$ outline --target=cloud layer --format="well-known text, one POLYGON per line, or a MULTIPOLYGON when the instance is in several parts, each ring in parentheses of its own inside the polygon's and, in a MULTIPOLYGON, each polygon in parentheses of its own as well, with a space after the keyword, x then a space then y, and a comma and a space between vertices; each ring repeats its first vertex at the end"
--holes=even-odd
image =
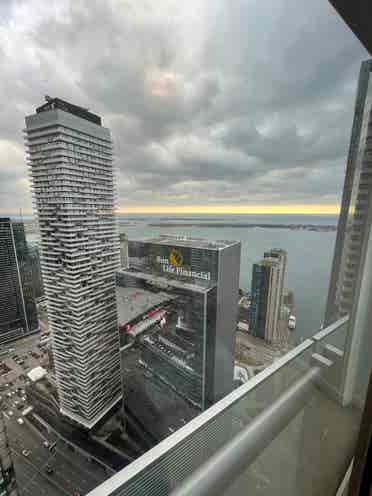
POLYGON ((360 64, 367 54, 326 0, 215 0, 163 1, 145 0, 77 0, 52 2, 45 0, 2 0, 0 8, 0 112, 0 207, 3 212, 19 208, 31 208, 22 138, 23 119, 42 103, 44 93, 60 97, 89 108, 103 116, 104 124, 112 130, 115 146, 120 207, 199 205, 333 204, 339 201, 352 118, 356 84, 360 64))

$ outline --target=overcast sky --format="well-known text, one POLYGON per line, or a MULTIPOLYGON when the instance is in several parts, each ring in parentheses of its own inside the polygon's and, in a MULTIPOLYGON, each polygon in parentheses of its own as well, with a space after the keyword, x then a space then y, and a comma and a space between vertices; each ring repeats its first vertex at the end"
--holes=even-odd
POLYGON ((44 101, 44 95, 56 96, 89 108, 103 117, 104 125, 111 129, 115 147, 119 203, 121 210, 150 208, 176 210, 182 208, 211 206, 225 209, 285 205, 336 205, 340 198, 351 126, 357 78, 361 62, 369 56, 326 0, 44 0, 0 0, 0 210, 6 212, 32 209, 22 132, 25 117, 44 101))

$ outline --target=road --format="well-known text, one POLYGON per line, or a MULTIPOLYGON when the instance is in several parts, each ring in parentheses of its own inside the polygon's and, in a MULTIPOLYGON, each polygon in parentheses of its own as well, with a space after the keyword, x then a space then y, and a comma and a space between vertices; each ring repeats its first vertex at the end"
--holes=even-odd
POLYGON ((25 382, 24 375, 33 368, 39 365, 44 358, 37 346, 39 342, 40 336, 34 335, 7 345, 4 349, 15 349, 2 359, 11 370, 7 375, 0 378, 1 394, 1 409, 4 415, 9 443, 11 448, 20 495, 31 496, 74 496, 78 494, 84 495, 101 483, 108 477, 102 468, 93 463, 79 453, 72 451, 62 441, 51 435, 46 439, 45 435, 38 432, 34 426, 30 425, 27 419, 22 416, 22 411, 27 405, 27 399, 22 400, 22 393, 17 392, 17 388, 24 388, 25 382), (21 367, 12 358, 15 354, 19 356, 25 356, 25 364, 21 367), (51 444, 57 442, 52 452, 42 444, 46 440, 51 444), (53 473, 48 475, 46 471, 47 464, 53 468, 53 473), (27 458, 21 453, 25 449, 30 450, 30 454, 27 458), (40 358, 38 359, 30 355, 30 351, 37 352, 40 358), (17 405, 22 404, 22 409, 17 409, 17 405), (23 420, 22 424, 17 423, 19 418, 23 420))
MULTIPOLYGON (((7 431, 12 451, 15 455, 15 468, 18 481, 18 465, 23 473, 25 465, 41 478, 47 483, 46 486, 52 486, 55 494, 72 495, 77 491, 84 495, 106 479, 105 473, 83 457, 74 452, 70 451, 59 439, 55 448, 51 451, 47 448, 43 446, 43 437, 29 426, 27 421, 21 425, 18 424, 14 416, 6 420, 7 431), (50 465, 54 470, 53 474, 47 475, 45 471, 47 465, 50 465), (21 454, 24 449, 30 450, 31 454, 26 458, 21 454)), ((49 436, 48 441, 52 443, 56 440, 49 436)))

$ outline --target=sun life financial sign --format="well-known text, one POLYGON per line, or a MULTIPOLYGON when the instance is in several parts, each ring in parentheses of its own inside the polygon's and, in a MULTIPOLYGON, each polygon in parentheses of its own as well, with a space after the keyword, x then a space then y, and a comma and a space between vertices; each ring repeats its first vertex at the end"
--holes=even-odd
POLYGON ((191 278, 207 280, 207 281, 211 280, 211 276, 210 272, 197 271, 193 271, 191 268, 180 265, 172 263, 174 259, 174 255, 172 252, 169 259, 164 257, 157 256, 156 261, 161 265, 163 273, 164 272, 170 273, 184 277, 189 277, 191 278))

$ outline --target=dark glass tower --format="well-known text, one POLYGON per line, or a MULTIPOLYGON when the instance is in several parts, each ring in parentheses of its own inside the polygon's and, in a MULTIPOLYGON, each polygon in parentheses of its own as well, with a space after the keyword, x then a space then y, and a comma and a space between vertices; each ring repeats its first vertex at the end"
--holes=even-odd
POLYGON ((29 261, 28 249, 26 241, 23 223, 15 222, 8 218, 0 218, 0 278, 1 282, 0 289, 0 342, 5 342, 22 336, 38 328, 36 308, 32 280, 32 274, 29 261))
POLYGON ((6 432, 5 424, 3 415, 0 411, 0 496, 17 496, 18 494, 15 477, 14 467, 12 462, 10 449, 6 432))

